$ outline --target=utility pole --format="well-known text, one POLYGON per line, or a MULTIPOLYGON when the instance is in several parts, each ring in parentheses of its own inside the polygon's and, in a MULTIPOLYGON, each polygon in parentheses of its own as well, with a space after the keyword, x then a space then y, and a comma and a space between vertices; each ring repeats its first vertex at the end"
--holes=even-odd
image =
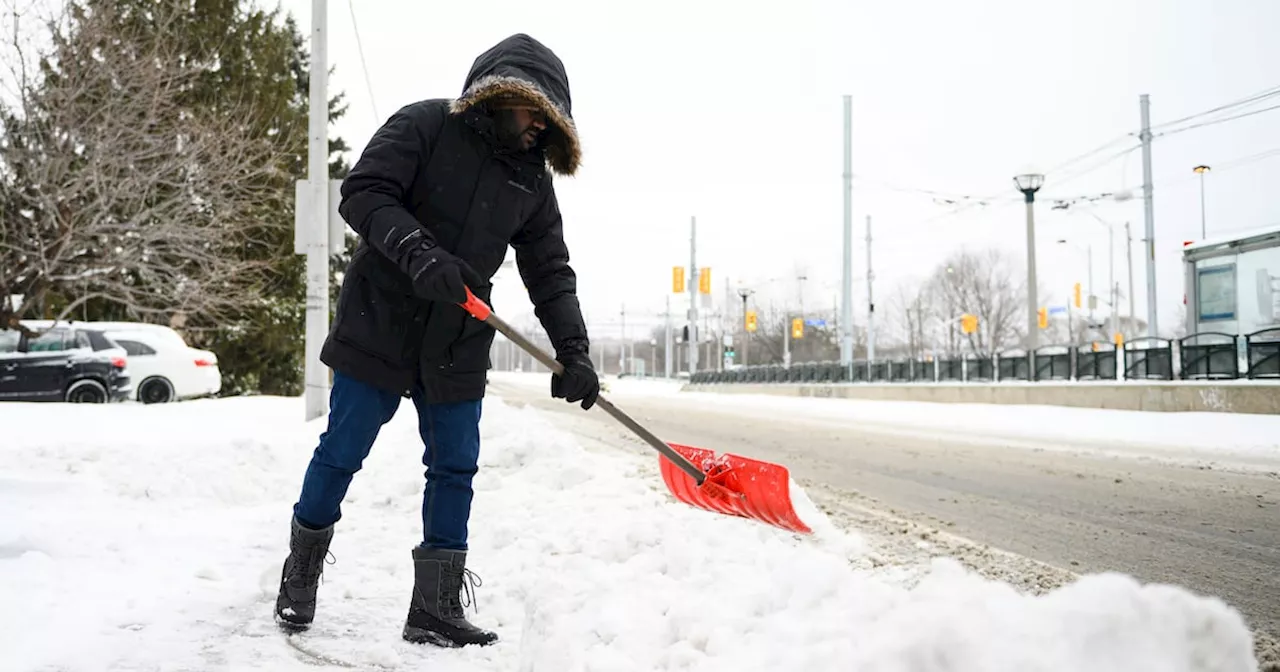
POLYGON ((323 416, 326 412, 329 389, 328 370, 320 360, 320 352, 329 327, 329 217, 328 141, 327 60, 327 0, 312 0, 312 23, 309 74, 308 185, 299 194, 304 215, 311 221, 299 222, 305 232, 306 278, 305 331, 304 342, 305 419, 310 420, 323 416))
MULTIPOLYGON (((872 285, 874 277, 872 262, 872 249, 871 216, 867 215, 866 219, 867 265, 867 299, 868 303, 867 352, 868 365, 875 359, 875 326, 874 303, 872 285)), ((852 374, 849 379, 852 380, 852 374)))
POLYGON ((731 331, 726 328, 726 318, 732 325, 732 321, 728 314, 731 310, 733 295, 730 279, 726 273, 725 282, 725 299, 722 306, 718 311, 719 319, 719 329, 721 336, 718 347, 720 354, 719 358, 722 363, 721 368, 722 371, 727 369, 729 363, 725 355, 725 349, 726 345, 725 340, 726 336, 731 336, 735 330, 731 331))
POLYGON ((673 375, 673 338, 671 318, 671 303, 670 294, 667 294, 666 301, 665 324, 664 355, 664 373, 666 378, 670 379, 673 375))
POLYGON ((1157 309, 1158 303, 1157 296, 1155 258, 1155 243, 1151 148, 1152 136, 1150 125, 1150 103, 1148 94, 1141 94, 1140 99, 1142 155, 1143 171, 1144 213, 1146 254, 1148 337, 1158 337, 1157 309))
POLYGON ((698 280, 698 268, 696 262, 696 216, 691 216, 690 253, 690 271, 688 275, 688 292, 690 299, 690 306, 688 314, 689 339, 687 344, 689 372, 691 376, 697 372, 698 354, 697 320, 698 316, 697 307, 699 285, 698 280))
POLYGON ((1118 310, 1117 306, 1118 298, 1118 284, 1115 278, 1115 243, 1114 239, 1115 235, 1114 227, 1108 223, 1109 239, 1109 299, 1111 306, 1111 321, 1110 338, 1113 343, 1115 342, 1115 335, 1118 330, 1118 310))
POLYGON ((621 313, 621 344, 619 356, 619 362, 620 366, 619 373, 620 376, 626 374, 627 352, 626 323, 626 318, 625 304, 622 304, 621 313))
POLYGON ((1134 283, 1132 252, 1132 244, 1133 240, 1131 232, 1130 222, 1126 221, 1125 225, 1126 239, 1126 251, 1128 282, 1128 312, 1130 321, 1131 333, 1136 333, 1134 283))
POLYGON ((843 266, 841 292, 842 298, 840 325, 842 334, 841 351, 841 362, 847 369, 852 367, 854 339, 853 335, 852 258, 852 168, 851 131, 852 99, 851 95, 844 95, 843 100, 844 123, 843 222, 843 266))

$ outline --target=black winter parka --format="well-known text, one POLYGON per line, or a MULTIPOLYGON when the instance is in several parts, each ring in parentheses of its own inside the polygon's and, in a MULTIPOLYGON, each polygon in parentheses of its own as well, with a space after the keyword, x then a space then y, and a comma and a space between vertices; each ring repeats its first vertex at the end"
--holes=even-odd
POLYGON ((504 260, 508 246, 514 247, 517 266, 539 319, 559 357, 570 352, 589 353, 589 344, 550 171, 572 176, 580 163, 580 144, 572 118, 568 81, 562 62, 548 48, 526 35, 516 34, 477 57, 458 100, 434 99, 411 104, 397 111, 375 134, 341 186, 340 214, 361 239, 345 273, 333 323, 321 352, 321 360, 336 371, 380 388, 406 395, 420 382, 430 404, 483 399, 494 330, 466 314, 460 306, 418 299, 401 267, 399 243, 416 230, 468 263, 487 283, 472 290, 487 302, 491 302, 490 280, 504 260), (500 143, 484 102, 512 95, 539 106, 550 122, 537 147, 529 151, 513 151, 500 143))

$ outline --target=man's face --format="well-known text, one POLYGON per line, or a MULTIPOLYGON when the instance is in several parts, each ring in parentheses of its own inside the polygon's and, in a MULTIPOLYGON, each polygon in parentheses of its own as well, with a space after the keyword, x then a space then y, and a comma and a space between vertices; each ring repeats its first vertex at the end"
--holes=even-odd
POLYGON ((515 141, 522 149, 527 150, 535 146, 539 136, 547 127, 546 115, 539 109, 533 106, 525 105, 508 105, 500 108, 500 123, 504 135, 515 141))

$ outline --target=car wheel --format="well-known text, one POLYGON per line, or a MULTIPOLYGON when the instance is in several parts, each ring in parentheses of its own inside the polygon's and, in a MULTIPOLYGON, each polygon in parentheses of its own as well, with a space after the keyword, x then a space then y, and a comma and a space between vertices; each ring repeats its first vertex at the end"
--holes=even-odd
POLYGON ((65 396, 66 401, 70 403, 106 403, 108 397, 106 388, 101 383, 91 379, 77 380, 69 386, 65 396))
POLYGON ((166 403, 173 401, 175 394, 174 389, 170 381, 161 377, 154 377, 144 380, 139 387, 138 396, 139 401, 145 404, 166 403))

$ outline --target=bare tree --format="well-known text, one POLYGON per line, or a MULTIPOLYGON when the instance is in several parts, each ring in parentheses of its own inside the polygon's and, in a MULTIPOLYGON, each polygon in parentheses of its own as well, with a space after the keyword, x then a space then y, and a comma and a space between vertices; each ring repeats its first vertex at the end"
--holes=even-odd
POLYGON ((903 356, 914 359, 920 358, 933 347, 932 326, 938 313, 934 296, 927 285, 915 280, 906 280, 898 284, 891 294, 888 303, 888 321, 885 331, 889 341, 877 349, 878 355, 886 357, 903 356))
POLYGON ((946 344, 943 350, 956 357, 964 350, 976 355, 987 356, 1015 346, 1025 337, 1026 286, 1010 257, 997 247, 980 251, 959 250, 937 267, 926 285, 925 291, 933 300, 932 322, 936 341, 946 344), (978 317, 978 330, 972 334, 963 334, 958 320, 962 314, 972 314, 978 317))
MULTIPOLYGON (((264 185, 279 184, 287 169, 283 140, 253 133, 250 125, 256 117, 248 103, 200 107, 185 103, 183 96, 207 71, 187 64, 163 32, 115 20, 110 3, 101 3, 91 12, 47 21, 55 42, 39 59, 39 71, 34 73, 17 30, 12 38, 19 97, 15 108, 0 110, 4 133, 0 145, 0 327, 18 327, 17 318, 32 309, 55 304, 62 319, 88 300, 121 304, 132 316, 198 314, 207 317, 272 301, 263 288, 269 263, 241 253, 246 246, 263 246, 264 227, 280 226, 261 213, 288 206, 292 195, 264 185), (16 307, 3 298, 21 295, 16 307)), ((153 13, 175 12, 169 3, 156 3, 153 13)))

